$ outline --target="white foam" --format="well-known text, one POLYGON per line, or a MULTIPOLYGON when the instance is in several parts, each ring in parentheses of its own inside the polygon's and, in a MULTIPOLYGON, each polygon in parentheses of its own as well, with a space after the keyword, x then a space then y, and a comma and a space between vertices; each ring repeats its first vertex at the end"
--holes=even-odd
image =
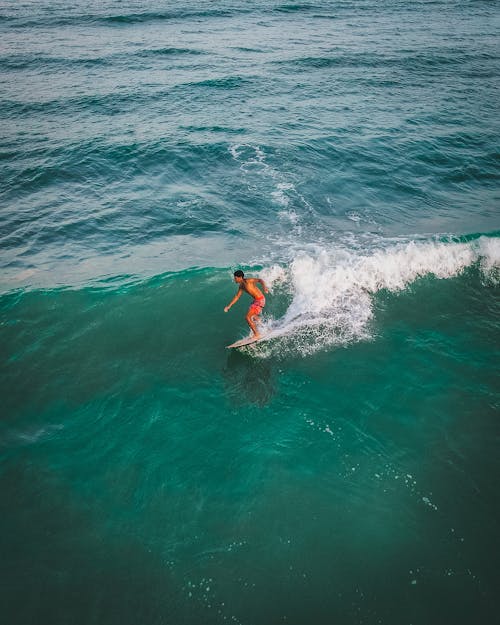
POLYGON ((267 281, 268 286, 286 290, 290 303, 284 315, 278 320, 269 319, 265 322, 263 330, 284 340, 260 343, 257 352, 264 356, 290 350, 304 354, 311 353, 336 344, 345 344, 370 337, 370 321, 373 316, 373 295, 382 290, 394 292, 402 290, 418 278, 431 274, 439 279, 452 278, 477 261, 483 272, 490 276, 500 268, 500 240, 483 237, 475 241, 466 243, 427 241, 396 243, 364 253, 345 248, 322 249, 300 253, 285 267, 274 265, 261 271, 261 276, 267 281))
MULTIPOLYGON (((272 200, 286 210, 289 205, 292 197, 298 197, 306 206, 308 202, 298 193, 294 185, 290 180, 288 175, 280 171, 268 163, 266 159, 266 154, 260 146, 248 144, 236 144, 228 146, 229 151, 235 161, 239 163, 240 169, 245 175, 249 176, 250 188, 257 186, 261 189, 261 182, 264 180, 270 181, 274 188, 270 193, 272 200)), ((298 217, 294 211, 290 211, 289 213, 291 222, 297 221, 298 217)))
POLYGON ((487 282, 497 285, 500 283, 500 239, 496 238, 491 238, 482 236, 477 242, 478 250, 478 254, 480 257, 480 265, 483 276, 487 282))
POLYGON ((265 280, 267 286, 271 291, 276 284, 283 283, 287 280, 287 273, 284 267, 280 265, 276 264, 260 272, 261 277, 265 280))
POLYGON ((287 207, 290 201, 288 197, 285 192, 291 190, 295 191, 294 185, 290 183, 284 182, 279 182, 275 191, 274 190, 271 194, 275 202, 285 207, 287 207))

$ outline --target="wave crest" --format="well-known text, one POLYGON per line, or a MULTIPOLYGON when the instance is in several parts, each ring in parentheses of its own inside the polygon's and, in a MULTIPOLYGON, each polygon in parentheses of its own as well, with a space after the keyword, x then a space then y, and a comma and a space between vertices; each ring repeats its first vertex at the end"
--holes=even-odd
POLYGON ((305 253, 297 255, 287 267, 274 266, 264 269, 261 273, 271 287, 288 293, 290 303, 284 315, 280 319, 267 321, 265 330, 278 340, 260 344, 255 351, 260 356, 278 355, 291 352, 305 355, 322 350, 333 345, 344 345, 351 342, 370 338, 370 322, 374 309, 374 295, 381 291, 397 292, 405 289, 417 279, 427 276, 443 279, 456 277, 469 267, 477 264, 485 281, 497 284, 500 270, 500 239, 482 237, 474 241, 466 242, 410 242, 375 251, 364 256, 346 249, 320 250, 317 254, 305 253))

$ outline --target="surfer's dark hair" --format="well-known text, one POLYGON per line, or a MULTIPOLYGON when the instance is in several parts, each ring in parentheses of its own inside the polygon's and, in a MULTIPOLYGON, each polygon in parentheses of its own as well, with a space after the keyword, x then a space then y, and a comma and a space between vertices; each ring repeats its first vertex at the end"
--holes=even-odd
POLYGON ((243 278, 244 276, 244 272, 241 270, 236 270, 234 273, 234 277, 239 277, 243 278))

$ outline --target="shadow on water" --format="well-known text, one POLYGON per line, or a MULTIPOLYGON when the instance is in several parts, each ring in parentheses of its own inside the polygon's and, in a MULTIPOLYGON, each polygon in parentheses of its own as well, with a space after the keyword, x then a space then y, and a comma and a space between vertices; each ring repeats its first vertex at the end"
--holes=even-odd
POLYGON ((225 384, 226 394, 231 404, 238 407, 249 403, 264 406, 270 402, 276 391, 275 373, 273 365, 266 359, 255 359, 248 355, 232 349, 228 356, 226 364, 222 371, 225 384))

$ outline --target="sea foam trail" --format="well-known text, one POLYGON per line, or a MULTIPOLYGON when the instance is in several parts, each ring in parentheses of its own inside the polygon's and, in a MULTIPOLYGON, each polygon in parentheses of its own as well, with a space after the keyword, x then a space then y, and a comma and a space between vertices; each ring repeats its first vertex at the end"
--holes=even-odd
POLYGON ((298 254, 287 267, 276 265, 264 269, 261 274, 272 290, 284 290, 292 300, 282 318, 264 321, 264 331, 271 333, 278 340, 261 344, 256 352, 261 357, 286 352, 298 352, 304 355, 332 346, 370 338, 369 323, 373 316, 374 296, 377 292, 384 290, 395 292, 403 290, 418 278, 431 275, 438 279, 453 278, 475 263, 479 266, 484 283, 498 284, 500 269, 500 239, 482 237, 474 241, 464 243, 424 242, 410 242, 373 251, 365 255, 345 249, 320 249, 316 254, 306 253, 298 254))

